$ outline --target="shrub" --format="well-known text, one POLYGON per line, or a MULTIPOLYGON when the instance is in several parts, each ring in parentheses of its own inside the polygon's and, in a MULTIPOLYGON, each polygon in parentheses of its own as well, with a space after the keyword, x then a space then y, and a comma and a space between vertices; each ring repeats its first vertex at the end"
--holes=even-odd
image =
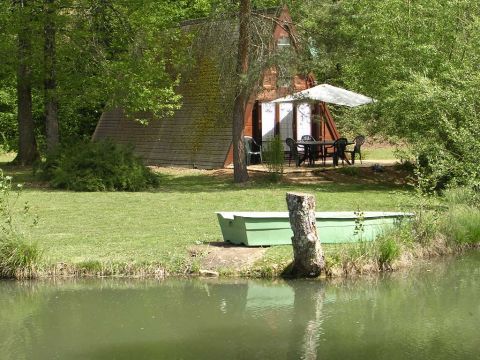
POLYGON ((262 154, 264 165, 267 169, 273 181, 278 181, 282 177, 284 169, 284 152, 283 143, 279 137, 275 136, 271 141, 267 142, 263 145, 262 154))
POLYGON ((53 188, 62 188, 77 191, 139 191, 158 186, 158 177, 151 170, 146 167, 138 157, 134 155, 132 148, 106 141, 84 142, 69 146, 60 147, 56 152, 50 155, 42 166, 44 176, 53 188))
MULTIPOLYGON (((1 221, 0 226, 0 278, 23 277, 32 277, 34 269, 40 258, 40 252, 36 244, 27 241, 23 235, 17 229, 16 219, 18 218, 15 205, 19 197, 19 186, 16 191, 12 191, 12 178, 4 175, 0 169, 0 217, 1 221)), ((25 204, 21 218, 25 220, 29 209, 28 204, 25 204)), ((36 224, 36 219, 32 222, 36 224)))

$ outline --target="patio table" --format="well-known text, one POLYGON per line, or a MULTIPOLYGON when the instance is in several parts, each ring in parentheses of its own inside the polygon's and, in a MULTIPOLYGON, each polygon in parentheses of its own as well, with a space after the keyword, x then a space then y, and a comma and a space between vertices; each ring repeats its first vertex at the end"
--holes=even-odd
MULTIPOLYGON (((315 154, 319 148, 321 156, 325 160, 324 154, 326 153, 326 149, 333 146, 336 140, 321 140, 319 141, 298 141, 296 146, 303 146, 305 150, 303 158, 299 159, 298 167, 300 165, 308 159, 310 165, 315 165, 315 154)), ((344 160, 346 160, 348 165, 350 165, 349 161, 344 155, 344 160)), ((351 145, 355 142, 347 142, 347 145, 351 145)), ((322 163, 325 165, 325 162, 322 163)))

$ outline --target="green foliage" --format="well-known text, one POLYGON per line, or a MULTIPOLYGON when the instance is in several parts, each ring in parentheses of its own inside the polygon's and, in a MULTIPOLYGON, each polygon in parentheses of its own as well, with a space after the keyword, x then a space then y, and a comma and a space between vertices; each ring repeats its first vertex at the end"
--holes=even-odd
MULTIPOLYGON (((57 28, 55 43, 56 83, 55 95, 58 100, 58 115, 62 142, 69 142, 90 138, 103 109, 121 106, 134 118, 146 119, 146 109, 157 119, 167 116, 179 107, 181 99, 176 92, 181 70, 189 60, 189 37, 178 27, 181 21, 188 18, 206 16, 212 9, 210 2, 203 0, 184 0, 172 2, 159 1, 91 0, 55 1, 51 6, 55 13, 51 17, 57 28)), ((43 1, 11 2, 0 8, 0 30, 2 34, 0 41, 0 79, 2 86, 0 93, 0 137, 4 136, 9 149, 16 149, 17 143, 15 77, 18 63, 17 50, 17 39, 19 30, 26 25, 31 35, 32 48, 28 60, 32 70, 33 107, 37 139, 42 149, 45 129, 43 85, 44 87, 44 21, 47 17, 43 1)))
POLYGON ((90 275, 90 276, 103 273, 102 272, 104 267, 99 261, 95 260, 86 260, 75 264, 76 272, 83 275, 90 275))
POLYGON ((355 218, 355 225, 354 232, 353 234, 359 238, 361 241, 363 233, 365 229, 364 226, 365 219, 365 215, 363 211, 358 210, 354 212, 355 218))
MULTIPOLYGON (((23 277, 29 277, 33 275, 34 269, 40 258, 40 252, 37 245, 26 240, 24 235, 18 229, 20 219, 24 225, 29 220, 27 217, 29 210, 28 204, 25 204, 22 212, 18 213, 15 208, 19 195, 19 189, 22 187, 17 187, 16 191, 12 189, 12 177, 4 175, 2 170, 0 170, 0 271, 0 278, 23 277)), ((36 223, 36 218, 33 223, 36 223)))
POLYGON ((132 148, 119 145, 109 141, 102 141, 98 142, 82 142, 71 146, 59 148, 55 153, 48 156, 46 162, 42 164, 43 176, 50 181, 51 187, 62 188, 77 191, 139 191, 158 186, 158 178, 151 170, 144 166, 140 159, 133 154, 132 148))
POLYGON ((420 189, 425 192, 438 191, 450 186, 477 186, 480 182, 480 173, 476 154, 480 144, 480 126, 478 89, 480 85, 478 70, 479 47, 474 45, 480 41, 480 6, 478 2, 463 1, 453 2, 428 0, 412 1, 386 0, 379 2, 360 2, 353 0, 322 2, 307 0, 300 4, 298 18, 301 23, 300 29, 317 55, 309 59, 311 68, 317 75, 320 82, 328 82, 364 93, 377 99, 375 104, 352 110, 348 109, 336 111, 339 127, 351 131, 357 128, 404 140, 411 146, 418 160, 416 172, 420 189))
POLYGON ((41 254, 37 245, 27 241, 22 237, 16 234, 0 234, 0 278, 11 278, 15 277, 20 278, 24 278, 33 277, 35 268, 37 265, 41 254))
POLYGON ((381 266, 389 265, 400 256, 401 250, 399 245, 395 239, 391 237, 386 237, 378 241, 378 261, 381 266))
POLYGON ((380 235, 375 241, 369 242, 361 241, 355 244, 350 244, 338 253, 331 256, 331 266, 340 266, 344 268, 350 266, 357 268, 371 260, 375 260, 378 264, 380 269, 391 269, 393 262, 398 259, 403 252, 409 250, 414 251, 420 247, 425 254, 447 253, 457 245, 474 245, 480 243, 480 208, 466 204, 472 201, 458 191, 452 191, 446 195, 448 207, 447 211, 425 211, 421 209, 415 218, 410 221, 404 221, 394 228, 380 235), (447 240, 452 246, 445 244, 443 239, 447 240))
MULTIPOLYGON (((439 251, 438 239, 442 238, 442 233, 439 231, 439 214, 432 211, 426 212, 421 210, 415 218, 401 221, 394 227, 382 233, 373 241, 363 241, 360 236, 358 242, 342 245, 337 249, 328 255, 329 262, 327 264, 330 268, 326 271, 331 274, 335 269, 340 269, 347 273, 369 271, 391 270, 396 262, 404 252, 412 254, 417 248, 421 248, 427 254, 439 251)), ((362 212, 357 212, 356 230, 357 236, 361 235, 362 219, 362 212)), ((440 217, 444 218, 443 213, 440 217)), ((442 251, 447 249, 443 247, 442 251)))
POLYGON ((475 207, 460 205, 458 205, 450 208, 442 222, 441 229, 448 239, 454 243, 463 244, 476 244, 480 243, 480 209, 475 207))
POLYGON ((417 243, 426 246, 433 242, 439 235, 439 231, 440 215, 438 212, 428 211, 424 211, 420 210, 415 219, 411 224, 411 228, 410 232, 411 234, 409 243, 417 243))
POLYGON ((14 217, 13 213, 14 205, 18 199, 19 191, 12 193, 12 176, 4 176, 3 170, 0 169, 0 210, 1 216, 0 229, 2 233, 9 234, 14 232, 14 222, 13 224, 14 217))
POLYGON ((405 82, 394 84, 397 98, 389 98, 384 101, 384 114, 396 118, 397 133, 405 138, 415 145, 418 184, 423 191, 428 192, 441 190, 449 186, 475 186, 480 183, 480 174, 476 154, 480 141, 480 119, 476 114, 476 109, 480 104, 477 99, 475 88, 480 85, 479 80, 463 82, 451 78, 451 82, 442 84, 442 80, 430 80, 422 76, 413 78, 409 83, 405 82))
POLYGON ((16 113, 16 106, 15 89, 12 83, 7 81, 3 81, 0 91, 0 148, 4 151, 10 151, 16 148, 16 141, 18 135, 16 113))
POLYGON ((451 207, 457 205, 465 205, 480 208, 480 191, 471 188, 459 187, 457 188, 450 188, 446 190, 442 193, 443 197, 447 204, 447 205, 451 207))
POLYGON ((283 175, 284 169, 284 152, 283 143, 280 138, 280 137, 276 136, 270 141, 263 143, 262 150, 263 165, 267 168, 269 174, 272 180, 276 181, 280 180, 283 175))
MULTIPOLYGON (((87 2, 73 11, 59 13, 57 20, 69 25, 67 33, 71 40, 67 42, 59 41, 58 48, 58 57, 62 65, 58 74, 58 81, 62 89, 59 93, 61 117, 67 119, 69 123, 83 124, 104 108, 123 107, 133 118, 148 120, 146 111, 153 113, 156 119, 171 114, 179 105, 180 98, 175 91, 178 80, 179 69, 184 65, 187 58, 188 40, 178 27, 178 22, 193 11, 194 6, 188 10, 183 1, 172 3, 149 1, 136 2, 120 1, 95 1, 87 2), (84 115, 79 117, 75 110, 84 115), (74 13, 74 16, 65 15, 74 13)), ((77 124, 73 129, 80 129, 77 124)))

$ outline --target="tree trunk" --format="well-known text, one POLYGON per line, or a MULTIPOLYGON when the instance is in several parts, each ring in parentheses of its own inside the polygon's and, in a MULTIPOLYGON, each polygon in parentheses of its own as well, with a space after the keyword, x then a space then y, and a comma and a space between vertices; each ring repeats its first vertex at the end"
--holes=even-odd
POLYGON ((249 179, 246 165, 246 159, 245 148, 243 140, 244 132, 245 109, 248 101, 247 86, 244 82, 248 71, 248 55, 249 42, 248 31, 251 14, 251 4, 250 0, 240 0, 239 29, 239 38, 236 70, 238 78, 236 96, 234 102, 234 108, 232 130, 233 151, 234 171, 234 181, 237 183, 245 182, 249 179))
POLYGON ((286 197, 289 213, 290 224, 294 235, 292 239, 294 254, 294 261, 292 266, 290 275, 296 277, 318 277, 324 268, 324 260, 323 253, 320 242, 317 236, 315 212, 315 200, 314 195, 297 193, 287 193, 286 197))
POLYGON ((44 0, 44 40, 44 96, 45 116, 46 134, 47 152, 51 152, 56 148, 59 143, 58 107, 58 102, 56 92, 56 76, 55 72, 56 64, 56 60, 55 39, 56 35, 55 20, 55 0, 44 0))
POLYGON ((23 165, 30 165, 39 157, 34 132, 34 126, 32 112, 31 65, 31 38, 30 17, 25 14, 30 10, 26 9, 27 5, 27 1, 21 1, 17 3, 19 14, 20 23, 18 37, 18 58, 17 81, 17 105, 19 133, 19 150, 14 162, 23 165))

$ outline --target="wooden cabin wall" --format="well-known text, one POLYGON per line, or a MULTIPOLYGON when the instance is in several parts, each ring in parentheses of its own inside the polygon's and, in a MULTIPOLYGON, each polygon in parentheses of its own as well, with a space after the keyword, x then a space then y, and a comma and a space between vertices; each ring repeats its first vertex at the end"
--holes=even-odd
MULTIPOLYGON (((252 115, 255 102, 251 100, 247 104, 245 112, 244 123, 244 136, 253 136, 254 131, 253 130, 253 117, 252 115)), ((224 164, 224 168, 225 167, 233 163, 233 147, 234 146, 230 145, 224 164)))

